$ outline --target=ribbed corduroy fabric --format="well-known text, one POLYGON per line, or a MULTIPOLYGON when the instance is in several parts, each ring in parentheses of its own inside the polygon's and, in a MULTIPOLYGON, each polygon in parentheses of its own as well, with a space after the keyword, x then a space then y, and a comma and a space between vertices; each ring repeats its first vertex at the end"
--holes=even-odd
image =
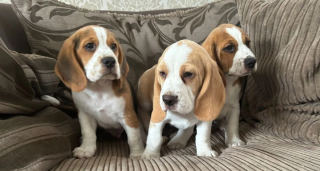
POLYGON ((237 3, 242 28, 247 32, 252 41, 251 47, 257 58, 258 64, 258 71, 248 79, 248 84, 246 88, 244 109, 242 113, 247 119, 252 119, 259 120, 255 124, 259 129, 280 137, 289 138, 301 141, 307 141, 320 144, 320 61, 320 0, 274 0, 265 2, 258 0, 238 0, 237 3))
POLYGON ((165 144, 161 150, 161 158, 148 160, 128 159, 129 149, 126 141, 118 141, 102 142, 98 144, 98 148, 95 156, 87 159, 68 158, 55 167, 52 171, 67 171, 71 170, 78 171, 92 170, 109 171, 183 171, 187 170, 194 171, 234 171, 238 170, 245 171, 270 170, 277 170, 286 171, 297 170, 301 171, 306 170, 320 170, 320 147, 310 143, 295 141, 288 139, 281 139, 275 136, 261 132, 245 123, 240 123, 240 137, 246 141, 247 146, 228 148, 224 144, 224 133, 216 129, 212 131, 211 140, 211 145, 219 154, 218 158, 208 157, 197 157, 194 135, 190 140, 186 148, 179 150, 169 150, 165 144))

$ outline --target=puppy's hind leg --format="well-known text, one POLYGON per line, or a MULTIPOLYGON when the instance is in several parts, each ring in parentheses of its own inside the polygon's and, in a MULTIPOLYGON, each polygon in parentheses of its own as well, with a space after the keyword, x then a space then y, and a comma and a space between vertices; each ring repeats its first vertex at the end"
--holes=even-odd
POLYGON ((137 110, 137 112, 140 124, 140 129, 142 137, 142 139, 144 143, 146 142, 149 126, 150 121, 151 117, 151 112, 152 111, 148 112, 142 107, 139 106, 137 110))

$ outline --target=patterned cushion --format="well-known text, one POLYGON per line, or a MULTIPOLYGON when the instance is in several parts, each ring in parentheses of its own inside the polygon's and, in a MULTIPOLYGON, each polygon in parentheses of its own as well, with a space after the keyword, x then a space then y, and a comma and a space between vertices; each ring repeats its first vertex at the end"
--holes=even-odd
POLYGON ((282 0, 265 2, 258 0, 238 0, 238 9, 242 28, 248 33, 252 40, 252 49, 256 55, 258 62, 258 70, 248 81, 245 98, 246 98, 244 109, 248 108, 243 113, 249 118, 260 121, 255 123, 256 126, 275 135, 300 140, 305 140, 320 144, 320 74, 319 70, 320 62, 320 1, 316 0, 282 0))
POLYGON ((130 68, 128 79, 136 88, 138 79, 144 71, 155 64, 165 48, 176 41, 187 38, 199 43, 201 43, 214 28, 222 23, 226 23, 239 24, 236 6, 234 0, 222 0, 210 3, 203 6, 186 10, 181 10, 171 13, 154 15, 128 14, 122 14, 110 13, 103 11, 94 11, 85 9, 81 9, 53 0, 12 0, 12 6, 23 26, 26 32, 28 40, 32 49, 33 53, 52 57, 56 58, 64 40, 81 27, 88 25, 99 25, 105 27, 114 33, 119 40, 124 51, 127 57, 130 68))

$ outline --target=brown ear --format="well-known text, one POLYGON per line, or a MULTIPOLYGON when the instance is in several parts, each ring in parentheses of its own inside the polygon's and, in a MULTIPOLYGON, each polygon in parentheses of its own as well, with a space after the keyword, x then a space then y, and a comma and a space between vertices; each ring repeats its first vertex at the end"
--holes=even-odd
POLYGON ((121 68, 120 67, 121 75, 120 79, 116 80, 115 80, 113 85, 116 87, 117 87, 121 90, 124 86, 125 81, 126 81, 129 70, 129 67, 123 52, 121 47, 122 46, 118 45, 118 61, 121 68))
POLYGON ((160 103, 160 101, 161 85, 160 85, 158 77, 159 73, 157 72, 157 68, 155 68, 155 74, 154 87, 153 104, 153 109, 151 117, 151 122, 155 123, 160 122, 165 119, 166 115, 166 111, 165 113, 161 108, 160 103))
MULTIPOLYGON (((210 34, 204 42, 203 42, 202 46, 207 52, 210 56, 212 60, 213 59, 218 65, 218 66, 222 66, 218 63, 220 62, 218 56, 217 58, 216 50, 214 42, 214 39, 210 34)), ((226 84, 226 82, 224 78, 224 74, 220 67, 219 68, 219 73, 221 77, 223 79, 224 87, 226 84)))
POLYGON ((78 43, 78 39, 75 39, 73 35, 66 40, 65 41, 59 53, 55 67, 55 71, 56 73, 67 87, 68 87, 73 91, 77 92, 81 91, 85 88, 87 84, 87 80, 83 70, 80 64, 76 54, 76 44, 78 43))
POLYGON ((224 104, 225 100, 225 87, 223 81, 223 80, 220 75, 217 64, 212 60, 210 58, 209 62, 205 62, 205 75, 203 83, 199 94, 196 101, 195 108, 195 114, 198 119, 202 121, 212 121, 217 118, 224 104))
POLYGON ((210 34, 203 43, 202 46, 208 53, 210 55, 211 59, 214 59, 212 60, 217 61, 217 58, 215 50, 214 40, 213 36, 210 35, 212 34, 210 34))

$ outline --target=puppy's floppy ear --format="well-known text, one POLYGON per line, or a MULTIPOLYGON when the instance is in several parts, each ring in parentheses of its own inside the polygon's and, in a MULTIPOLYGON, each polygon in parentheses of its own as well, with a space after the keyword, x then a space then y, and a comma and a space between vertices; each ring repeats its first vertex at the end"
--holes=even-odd
POLYGON ((215 43, 214 43, 215 41, 213 35, 212 37, 212 33, 210 34, 209 35, 202 44, 202 46, 207 52, 210 55, 211 59, 212 59, 217 62, 218 58, 216 54, 215 43))
POLYGON ((118 49, 118 60, 120 68, 121 74, 120 79, 114 80, 114 82, 113 86, 117 87, 121 90, 124 86, 125 81, 126 81, 129 70, 129 67, 123 52, 121 47, 119 43, 117 47, 118 49))
POLYGON ((151 117, 151 122, 155 123, 160 122, 165 119, 166 115, 166 112, 163 111, 160 105, 160 100, 161 86, 159 82, 159 75, 157 67, 155 69, 155 74, 154 87, 153 104, 153 109, 151 117))
MULTIPOLYGON (((220 61, 217 55, 217 51, 216 50, 214 37, 212 35, 211 36, 212 32, 203 43, 202 46, 207 52, 210 56, 212 60, 213 59, 220 67, 220 61)), ((225 81, 223 72, 219 66, 218 70, 219 68, 219 73, 221 76, 221 77, 223 80, 224 85, 226 85, 226 81, 225 81)))
POLYGON ((224 104, 225 100, 225 87, 217 65, 213 60, 210 59, 205 62, 204 63, 205 74, 203 83, 199 94, 196 100, 195 107, 195 114, 198 119, 202 121, 212 121, 217 118, 224 104))
POLYGON ((79 60, 76 53, 76 44, 78 43, 79 39, 73 35, 66 40, 65 41, 59 53, 55 67, 55 71, 56 73, 67 87, 68 87, 73 91, 77 92, 81 91, 85 88, 87 84, 87 80, 79 60))

